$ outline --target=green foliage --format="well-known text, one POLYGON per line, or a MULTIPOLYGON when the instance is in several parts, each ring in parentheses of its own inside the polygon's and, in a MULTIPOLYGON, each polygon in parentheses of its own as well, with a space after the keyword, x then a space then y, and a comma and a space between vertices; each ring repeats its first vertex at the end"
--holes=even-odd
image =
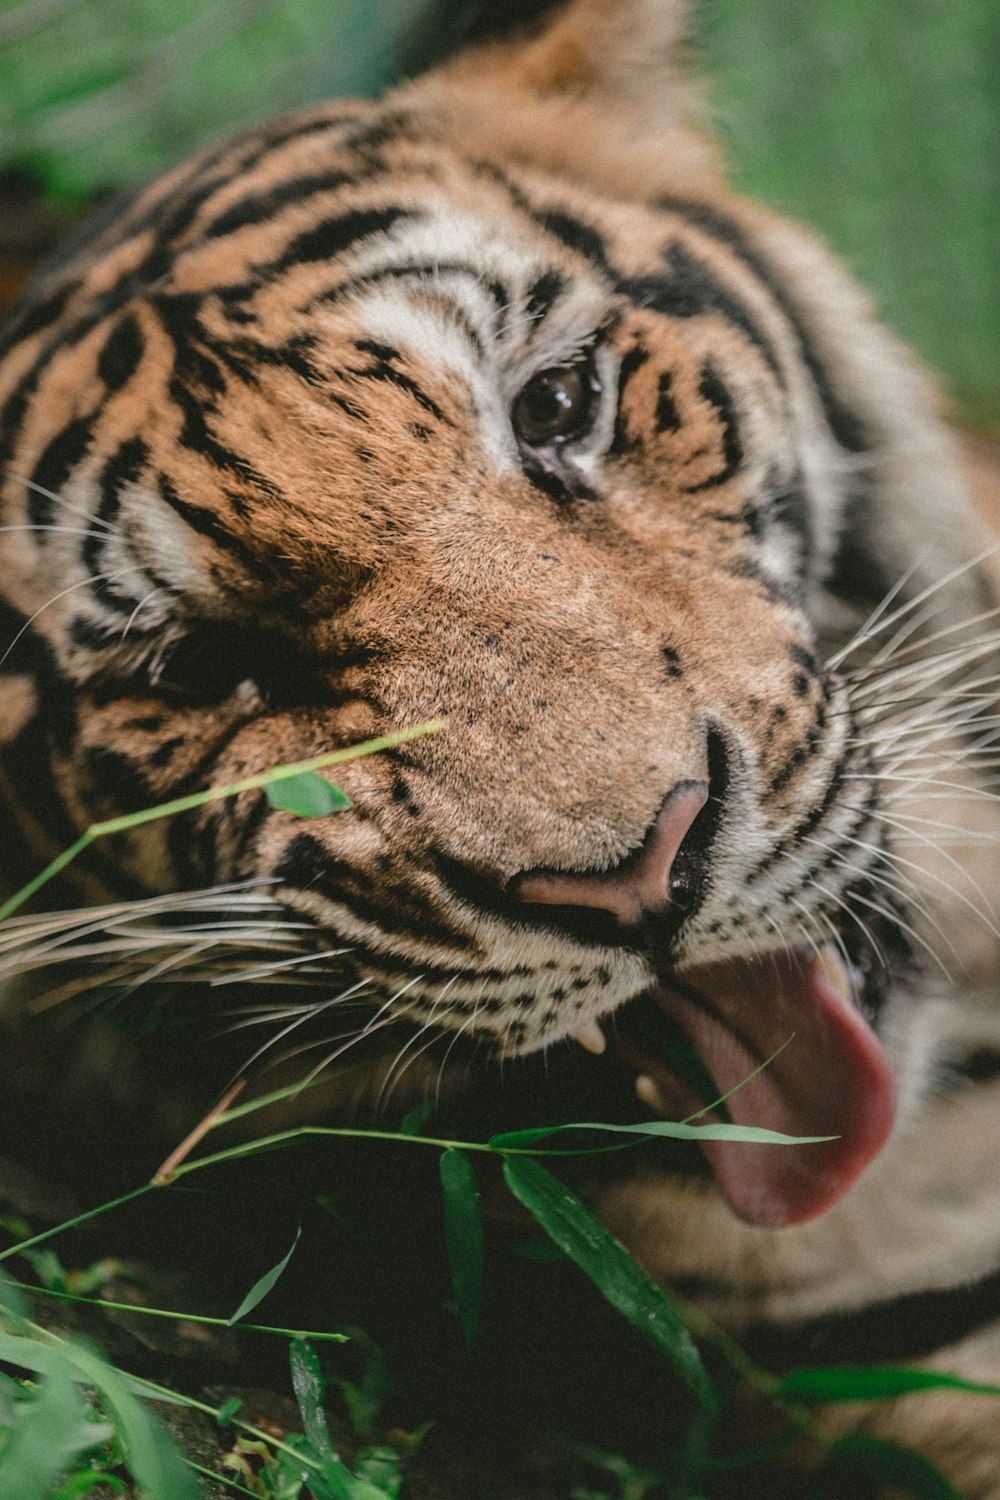
POLYGON ((468 1156, 455 1148, 448 1148, 441 1156, 439 1165, 443 1194, 445 1232, 454 1293, 459 1319, 467 1346, 471 1348, 477 1335, 483 1276, 483 1229, 475 1173, 468 1156))
POLYGON ((825 1404, 843 1402, 888 1400, 922 1391, 945 1389, 979 1395, 1000 1396, 1000 1386, 970 1381, 936 1370, 887 1367, 861 1367, 839 1366, 834 1368, 797 1371, 782 1378, 777 1384, 775 1394, 781 1399, 803 1403, 825 1404))
POLYGON ((613 1306, 660 1352, 678 1379, 707 1411, 714 1412, 718 1404, 708 1373, 687 1329, 671 1302, 569 1188, 531 1158, 509 1157, 504 1161, 504 1176, 509 1188, 566 1254, 575 1261, 613 1306))
POLYGON ((828 0, 822 5, 803 5, 800 0, 709 0, 694 12, 707 70, 712 79, 713 120, 723 131, 739 188, 821 232, 876 295, 882 315, 945 377, 965 419, 976 425, 1000 425, 1000 281, 996 274, 1000 223, 1000 8, 986 0, 828 0))
POLYGON ((316 1353, 305 1339, 296 1339, 291 1343, 290 1356, 293 1388, 305 1428, 305 1437, 293 1440, 294 1454, 280 1453, 276 1460, 280 1472, 301 1475, 315 1500, 397 1500, 401 1483, 398 1454, 386 1447, 372 1448, 359 1455, 354 1472, 348 1469, 331 1444, 324 1410, 325 1382, 316 1353), (299 1468, 299 1457, 312 1460, 307 1472, 299 1468))
POLYGON ((228 1321, 231 1326, 239 1322, 268 1295, 286 1269, 301 1236, 301 1225, 296 1231, 293 1241, 286 1254, 257 1280, 244 1297, 228 1321))
POLYGON ((436 15, 436 4, 411 5, 410 0, 131 0, 125 11, 100 0, 6 0, 0 6, 0 133, 5 161, 32 166, 53 194, 71 201, 139 181, 167 167, 203 143, 269 115, 329 96, 375 93, 417 45, 436 15))
POLYGON ((333 813, 349 809, 352 805, 350 799, 337 787, 316 772, 305 772, 265 786, 265 794, 269 803, 273 808, 290 812, 299 817, 308 818, 327 816, 333 813))
MULTIPOLYGON (((148 1500, 198 1500, 199 1492, 194 1476, 149 1408, 134 1395, 125 1376, 84 1345, 62 1341, 44 1342, 27 1334, 0 1332, 0 1361, 43 1378, 27 1398, 11 1399, 11 1382, 6 1383, 7 1403, 0 1406, 0 1494, 14 1496, 21 1500, 50 1500, 57 1482, 82 1457, 117 1437, 128 1468, 148 1500), (114 1425, 97 1420, 80 1393, 80 1385, 92 1388, 114 1425)), ((70 1483, 80 1489, 73 1475, 70 1483)))
MULTIPOLYGON (((654 1346, 693 1401, 689 1426, 673 1457, 672 1500, 699 1500, 693 1487, 699 1475, 719 1468, 752 1468, 802 1433, 828 1448, 833 1471, 847 1468, 891 1482, 918 1500, 959 1500, 952 1486, 929 1461, 897 1445, 864 1435, 832 1439, 807 1411, 815 1403, 884 1400, 939 1387, 995 1396, 1000 1389, 933 1372, 870 1368, 808 1369, 778 1380, 753 1365, 723 1332, 652 1282, 578 1196, 531 1155, 575 1156, 621 1147, 554 1150, 541 1143, 570 1130, 624 1135, 624 1146, 655 1137, 766 1142, 775 1147, 812 1141, 725 1122, 659 1121, 635 1125, 571 1122, 506 1132, 481 1143, 440 1140, 421 1134, 435 1110, 430 1100, 409 1110, 398 1132, 312 1126, 289 1130, 191 1161, 171 1157, 171 1172, 103 1207, 33 1237, 22 1223, 6 1219, 2 1226, 27 1238, 0 1253, 0 1261, 19 1254, 31 1267, 47 1295, 89 1301, 69 1288, 98 1286, 114 1262, 98 1262, 79 1275, 67 1272, 47 1242, 63 1231, 209 1165, 316 1137, 361 1137, 439 1149, 445 1235, 456 1307, 467 1345, 477 1338, 483 1275, 483 1229, 471 1151, 502 1156, 506 1185, 535 1218, 558 1253, 571 1259, 642 1337, 654 1346), (713 1457, 717 1424, 735 1391, 734 1377, 747 1381, 786 1415, 787 1431, 743 1453, 713 1457), (713 1379, 693 1336, 722 1356, 724 1369, 713 1379)), ((57 1340, 28 1324, 18 1289, 0 1278, 0 1363, 42 1377, 39 1385, 0 1372, 0 1492, 26 1500, 78 1500, 102 1481, 113 1491, 121 1482, 110 1470, 125 1463, 147 1500, 197 1500, 195 1476, 139 1397, 147 1395, 198 1408, 220 1424, 242 1429, 229 1460, 245 1466, 251 1453, 264 1465, 246 1476, 266 1500, 398 1500, 402 1479, 399 1448, 368 1446, 349 1469, 332 1445, 325 1415, 325 1380, 318 1356, 304 1336, 273 1328, 260 1331, 289 1334, 292 1383, 305 1430, 279 1443, 240 1419, 235 1399, 213 1408, 124 1375, 84 1345, 57 1340), (101 1416, 80 1396, 80 1385, 96 1391, 101 1416), (107 1449, 109 1467, 90 1461, 95 1449, 107 1449)), ((91 839, 243 791, 282 788, 277 805, 302 817, 340 810, 347 800, 315 770, 441 728, 436 723, 260 775, 96 826, 61 858, 63 865, 91 839)), ((389 1382, 379 1346, 357 1334, 365 1355, 361 1382, 337 1381, 358 1436, 372 1438, 389 1382)), ((604 1465, 618 1489, 614 1500, 640 1500, 660 1479, 615 1458, 604 1465)), ((288 1266, 301 1230, 284 1256, 255 1282, 227 1324, 240 1322, 273 1288, 288 1266)), ((206 1132, 298 1092, 293 1086, 208 1118, 206 1132)), ((56 861, 0 911, 0 920, 44 883, 61 862, 56 861)), ((611 1492, 577 1487, 573 1500, 612 1500, 611 1492)), ((134 1314, 187 1317, 160 1309, 132 1307, 134 1314)), ((834 1493, 823 1478, 811 1500, 834 1493)), ((318 1332, 316 1338, 339 1339, 344 1335, 318 1332)))

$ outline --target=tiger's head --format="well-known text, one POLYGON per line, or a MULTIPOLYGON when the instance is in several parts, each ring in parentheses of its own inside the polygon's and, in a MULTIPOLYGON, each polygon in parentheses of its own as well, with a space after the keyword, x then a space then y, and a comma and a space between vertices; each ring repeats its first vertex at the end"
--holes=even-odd
POLYGON ((973 800, 991 650, 971 624, 991 609, 974 523, 924 382, 813 239, 726 191, 673 69, 676 8, 649 0, 574 0, 516 39, 484 43, 378 104, 336 104, 279 120, 212 149, 103 216, 44 273, 6 334, 0 378, 3 549, 5 794, 35 865, 97 821, 440 716, 445 730, 342 768, 351 811, 307 822, 251 792, 122 835, 95 851, 84 890, 153 893, 248 884, 295 917, 298 971, 321 957, 326 1009, 333 966, 368 1036, 400 1021, 501 1057, 549 1049, 573 1036, 628 1063, 645 1106, 686 1115, 702 1103, 629 1019, 638 996, 685 1033, 721 1095, 777 1054, 730 1102, 735 1120, 837 1139, 805 1149, 707 1147, 715 1177, 735 1212, 758 1225, 800 1222, 843 1195, 889 1134, 899 1078, 911 1109, 928 1071, 911 1065, 930 949, 959 945, 972 991, 991 960, 961 828, 997 822, 992 803, 973 800))

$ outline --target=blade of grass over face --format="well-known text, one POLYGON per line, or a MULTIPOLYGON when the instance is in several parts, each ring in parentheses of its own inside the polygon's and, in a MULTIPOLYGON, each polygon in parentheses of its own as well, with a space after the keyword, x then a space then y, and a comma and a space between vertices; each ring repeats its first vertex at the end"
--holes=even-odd
POLYGON ((156 806, 94 824, 72 845, 0 907, 0 923, 15 912, 99 838, 128 831, 134 828, 252 790, 262 790, 324 768, 383 751, 441 730, 445 721, 438 719, 303 761, 278 767, 221 787, 190 794, 156 806))
POLYGON ((715 1414, 718 1404, 710 1378, 686 1327, 670 1301, 575 1194, 537 1162, 527 1158, 508 1158, 504 1162, 504 1176, 509 1188, 560 1247, 594 1283, 610 1303, 662 1354, 668 1365, 706 1411, 715 1414))
POLYGON ((947 1389, 977 1395, 1000 1397, 1000 1385, 987 1384, 966 1380, 957 1376, 933 1370, 884 1367, 832 1367, 798 1371, 783 1377, 776 1383, 775 1394, 780 1398, 799 1402, 823 1404, 838 1402, 886 1400, 926 1390, 947 1389))
POLYGON ((539 1141, 568 1130, 586 1130, 645 1137, 657 1137, 693 1141, 721 1141, 781 1145, 795 1145, 819 1143, 836 1138, 828 1136, 810 1137, 791 1136, 762 1127, 722 1124, 693 1125, 685 1121, 651 1121, 634 1124, 623 1124, 600 1122, 572 1122, 546 1127, 532 1127, 500 1134, 490 1138, 490 1145, 499 1150, 509 1150, 516 1147, 527 1148, 539 1141))
POLYGON ((307 772, 272 783, 264 788, 268 802, 273 808, 290 812, 299 817, 306 818, 318 817, 349 809, 352 805, 351 801, 341 789, 314 771, 307 772))

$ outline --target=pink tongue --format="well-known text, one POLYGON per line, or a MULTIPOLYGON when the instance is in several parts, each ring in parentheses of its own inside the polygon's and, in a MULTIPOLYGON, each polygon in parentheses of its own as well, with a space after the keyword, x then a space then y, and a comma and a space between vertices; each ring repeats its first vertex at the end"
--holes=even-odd
MULTIPOLYGON (((804 955, 791 954, 705 966, 676 976, 665 975, 653 995, 659 1006, 684 1029, 722 1094, 735 1087, 785 1042, 784 1050, 726 1102, 734 1123, 767 1127, 793 1136, 835 1135, 831 1141, 797 1146, 710 1142, 701 1147, 732 1210, 754 1225, 779 1226, 800 1223, 823 1213, 843 1195, 883 1145, 891 1128, 896 1098, 895 1081, 880 1043, 855 1007, 835 990, 813 960, 804 955)), ((651 1076, 666 1105, 687 1114, 700 1103, 665 1063, 624 1045, 621 1049, 635 1067, 651 1076)))

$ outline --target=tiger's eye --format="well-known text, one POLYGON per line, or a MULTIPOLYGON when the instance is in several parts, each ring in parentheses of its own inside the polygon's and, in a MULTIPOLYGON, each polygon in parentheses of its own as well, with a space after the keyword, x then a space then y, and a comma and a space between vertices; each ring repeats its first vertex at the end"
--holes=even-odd
POLYGON ((515 434, 526 446, 537 448, 582 435, 588 426, 595 395, 595 385, 586 366, 579 364, 542 370, 528 382, 514 401, 511 418, 515 434))

